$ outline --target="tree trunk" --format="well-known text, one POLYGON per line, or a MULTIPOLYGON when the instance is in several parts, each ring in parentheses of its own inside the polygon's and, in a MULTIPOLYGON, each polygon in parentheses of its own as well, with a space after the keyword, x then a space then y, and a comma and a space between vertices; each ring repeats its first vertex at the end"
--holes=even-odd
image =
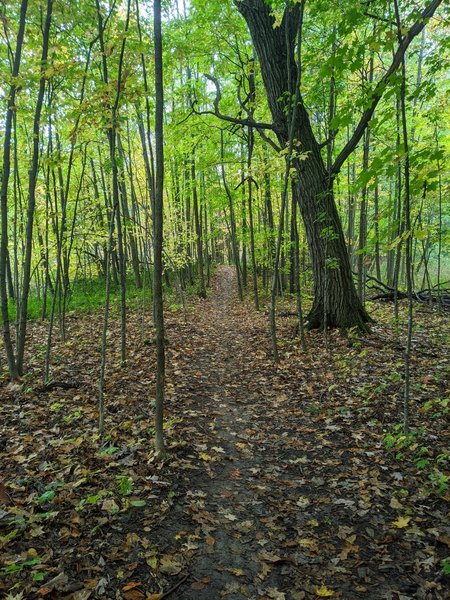
POLYGON ((156 355, 157 361, 155 407, 155 447, 157 456, 161 458, 165 456, 165 449, 163 429, 164 388, 165 384, 165 357, 163 295, 162 281, 163 275, 162 251, 163 245, 163 195, 164 173, 164 138, 163 129, 164 107, 162 48, 161 19, 161 0, 154 0, 154 23, 155 87, 156 94, 155 115, 155 156, 156 160, 155 183, 154 228, 154 318, 156 334, 156 355))
MULTIPOLYGON (((131 258, 131 263, 133 271, 136 289, 142 289, 142 281, 140 271, 138 246, 137 245, 134 229, 134 223, 130 216, 130 212, 128 202, 125 174, 126 159, 120 135, 118 133, 117 137, 119 156, 122 162, 120 177, 120 181, 122 208, 124 223, 124 231, 128 231, 128 235, 131 258)), ((131 168, 129 173, 130 181, 130 185, 132 188, 132 175, 131 168)))
MULTIPOLYGON (((243 290, 240 264, 239 257, 239 252, 236 233, 236 222, 234 213, 233 200, 232 194, 226 179, 224 159, 224 144, 223 133, 222 129, 220 133, 221 155, 221 175, 223 184, 228 200, 230 215, 230 226, 229 228, 233 260, 235 264, 237 280, 238 294, 241 301, 243 300, 243 290)), ((231 262, 230 258, 228 262, 231 262)))
MULTIPOLYGON (((17 378, 18 372, 11 336, 8 309, 8 297, 6 283, 8 251, 8 188, 10 171, 11 137, 13 116, 15 105, 16 85, 14 81, 10 88, 7 100, 6 120, 4 130, 3 156, 0 198, 1 212, 0 270, 0 286, 1 308, 3 331, 3 337, 10 377, 13 379, 17 378)), ((22 0, 20 15, 20 21, 15 53, 12 75, 15 80, 19 73, 27 10, 28 0, 22 0)))
MULTIPOLYGON (((355 326, 367 331, 366 323, 370 320, 357 295, 353 280, 342 227, 333 197, 332 180, 324 165, 319 145, 314 136, 308 114, 300 97, 294 129, 294 138, 301 154, 300 158, 292 161, 297 173, 298 196, 312 262, 314 281, 314 302, 308 317, 308 328, 323 328, 325 321, 328 326, 348 327, 355 326)), ((288 114, 285 97, 294 98, 297 67, 294 57, 295 42, 300 16, 300 5, 296 3, 291 10, 286 10, 281 25, 274 29, 270 7, 261 0, 248 0, 235 3, 247 22, 259 60, 275 133, 283 149, 288 143, 288 114)))
POLYGON ((23 369, 26 335, 28 304, 28 298, 30 289, 34 216, 36 201, 36 190, 40 151, 40 122, 47 77, 45 71, 47 67, 51 20, 52 20, 53 0, 47 0, 46 17, 43 31, 40 80, 33 125, 33 147, 28 186, 28 205, 27 214, 26 237, 21 305, 19 317, 19 324, 17 350, 17 370, 19 375, 23 375, 23 369))
POLYGON ((195 163, 195 156, 193 151, 191 162, 191 169, 190 173, 191 181, 191 188, 193 204, 194 222, 197 253, 198 277, 199 277, 198 294, 201 298, 206 298, 206 292, 204 272, 203 242, 202 233, 202 229, 200 219, 200 213, 197 189, 197 183, 195 163))

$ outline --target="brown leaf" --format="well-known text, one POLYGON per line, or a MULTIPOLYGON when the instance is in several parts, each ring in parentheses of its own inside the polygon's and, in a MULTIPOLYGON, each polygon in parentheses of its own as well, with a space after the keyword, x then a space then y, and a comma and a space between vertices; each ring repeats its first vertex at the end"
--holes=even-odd
POLYGON ((159 562, 159 570, 163 573, 170 575, 176 575, 180 573, 183 567, 183 564, 180 557, 176 556, 168 555, 164 555, 166 556, 162 556, 159 562))
POLYGON ((123 593, 123 597, 127 600, 141 600, 145 598, 145 593, 137 589, 132 589, 134 590, 130 590, 123 593))
POLYGON ((12 501, 9 494, 8 494, 6 486, 2 483, 0 483, 0 501, 4 503, 8 503, 12 501))
POLYGON ((199 590, 203 589, 209 582, 210 584, 210 578, 208 577, 206 577, 202 579, 202 580, 194 582, 191 586, 192 589, 199 590))
POLYGON ((122 589, 125 592, 136 588, 142 586, 142 583, 140 582, 129 582, 129 583, 123 586, 122 589))

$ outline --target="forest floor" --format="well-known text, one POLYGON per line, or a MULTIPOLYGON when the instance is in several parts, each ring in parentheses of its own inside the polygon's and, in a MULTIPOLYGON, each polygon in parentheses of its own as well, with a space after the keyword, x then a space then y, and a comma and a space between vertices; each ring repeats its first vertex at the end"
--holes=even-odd
POLYGON ((411 416, 412 433, 405 439, 398 427, 402 417, 403 353, 391 320, 392 305, 371 305, 377 324, 368 338, 331 331, 327 349, 321 332, 308 334, 308 353, 301 351, 292 320, 280 318, 281 365, 272 362, 266 314, 254 310, 249 301, 238 303, 233 270, 225 266, 218 270, 207 300, 195 299, 190 304, 186 324, 180 312, 167 314, 168 355, 166 417, 167 461, 156 463, 152 452, 153 434, 154 347, 142 340, 140 314, 129 314, 129 356, 127 366, 120 365, 118 323, 112 325, 108 366, 106 439, 98 440, 96 406, 101 316, 72 315, 68 319, 68 339, 55 345, 52 370, 54 386, 45 390, 41 383, 45 327, 37 322, 31 324, 30 374, 20 384, 1 382, 2 421, 0 432, 0 597, 86 600, 92 598, 211 600, 296 600, 325 597, 350 599, 448 599, 449 579, 444 561, 450 555, 449 492, 444 470, 448 467, 449 317, 426 307, 416 308, 411 416))

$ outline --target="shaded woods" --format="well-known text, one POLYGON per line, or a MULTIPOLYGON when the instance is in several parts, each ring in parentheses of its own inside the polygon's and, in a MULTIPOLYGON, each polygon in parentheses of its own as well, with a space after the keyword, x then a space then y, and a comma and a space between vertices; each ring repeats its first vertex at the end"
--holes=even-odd
POLYGON ((2 66, 0 287, 2 338, 0 351, 2 415, 0 434, 0 596, 10 599, 33 598, 217 599, 300 600, 306 598, 442 599, 449 584, 448 475, 448 344, 450 293, 448 170, 446 8, 438 1, 323 4, 320 0, 191 2, 24 0, 2 5, 0 58, 2 66))

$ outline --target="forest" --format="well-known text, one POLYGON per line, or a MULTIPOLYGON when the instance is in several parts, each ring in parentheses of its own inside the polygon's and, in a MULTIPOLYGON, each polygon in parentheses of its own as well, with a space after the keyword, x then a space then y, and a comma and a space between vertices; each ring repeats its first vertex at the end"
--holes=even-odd
POLYGON ((304 600, 327 597, 348 600, 444 600, 450 587, 450 273, 449 122, 450 10, 442 0, 82 0, 4 0, 0 5, 0 599, 246 600, 304 600))

